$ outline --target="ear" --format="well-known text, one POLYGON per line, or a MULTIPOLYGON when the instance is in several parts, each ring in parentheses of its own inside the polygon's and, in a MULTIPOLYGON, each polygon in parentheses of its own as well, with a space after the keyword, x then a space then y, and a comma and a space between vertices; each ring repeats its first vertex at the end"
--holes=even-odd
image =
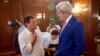
POLYGON ((28 25, 30 24, 26 23, 26 27, 30 26, 28 25))

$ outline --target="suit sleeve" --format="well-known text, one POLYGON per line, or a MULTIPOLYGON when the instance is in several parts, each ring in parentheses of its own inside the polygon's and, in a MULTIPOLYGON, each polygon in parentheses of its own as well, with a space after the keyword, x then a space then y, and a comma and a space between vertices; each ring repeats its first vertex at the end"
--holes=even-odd
POLYGON ((26 55, 31 53, 32 49, 32 44, 30 43, 26 43, 25 36, 26 35, 19 35, 18 38, 20 49, 22 53, 22 54, 26 55))
POLYGON ((75 25, 74 38, 75 43, 74 41, 75 44, 75 48, 74 52, 75 56, 80 56, 83 52, 85 48, 85 42, 84 35, 85 37, 84 33, 83 24, 80 22, 79 22, 75 25))

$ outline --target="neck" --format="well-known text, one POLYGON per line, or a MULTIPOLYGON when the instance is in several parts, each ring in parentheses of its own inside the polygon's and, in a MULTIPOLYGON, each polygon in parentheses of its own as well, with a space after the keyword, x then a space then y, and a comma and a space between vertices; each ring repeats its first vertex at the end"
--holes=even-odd
POLYGON ((31 32, 34 32, 34 30, 30 28, 27 29, 31 32))
POLYGON ((66 15, 66 16, 63 22, 65 24, 67 19, 68 19, 70 15, 66 15))

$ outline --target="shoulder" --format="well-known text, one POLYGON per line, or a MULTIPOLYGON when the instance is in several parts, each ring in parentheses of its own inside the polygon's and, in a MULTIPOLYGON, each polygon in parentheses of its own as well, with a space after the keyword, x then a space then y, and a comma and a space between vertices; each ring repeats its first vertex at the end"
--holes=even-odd
POLYGON ((77 18, 73 16, 72 17, 72 18, 75 24, 82 24, 82 21, 77 18))
POLYGON ((20 34, 19 32, 18 38, 23 38, 25 35, 25 30, 23 30, 20 34))

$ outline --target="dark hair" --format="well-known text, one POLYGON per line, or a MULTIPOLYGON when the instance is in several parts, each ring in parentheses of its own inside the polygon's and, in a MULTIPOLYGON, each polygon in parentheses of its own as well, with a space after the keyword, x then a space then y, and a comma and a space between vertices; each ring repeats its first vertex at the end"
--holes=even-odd
POLYGON ((51 33, 51 35, 58 35, 60 33, 56 30, 53 30, 51 33))
POLYGON ((11 25, 8 25, 13 28, 11 29, 18 30, 20 26, 16 21, 15 19, 11 19, 13 20, 9 20, 11 21, 11 25))
POLYGON ((30 19, 34 19, 34 17, 30 16, 28 16, 24 18, 24 23, 25 27, 27 27, 26 24, 27 23, 31 22, 30 21, 30 19))

